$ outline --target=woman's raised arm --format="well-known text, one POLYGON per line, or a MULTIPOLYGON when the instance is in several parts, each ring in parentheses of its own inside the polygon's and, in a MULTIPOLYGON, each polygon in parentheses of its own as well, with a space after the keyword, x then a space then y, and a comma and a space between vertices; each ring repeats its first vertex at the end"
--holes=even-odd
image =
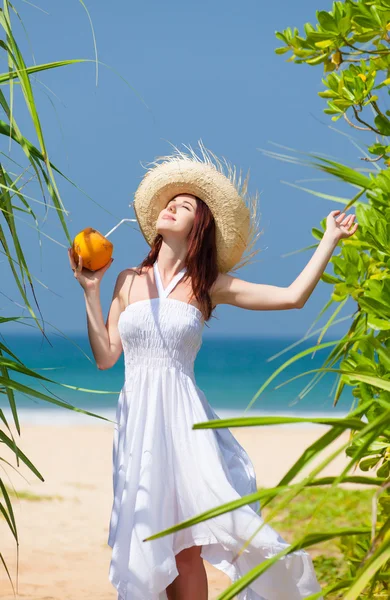
POLYGON ((228 304, 251 310, 285 310, 303 307, 313 291, 325 269, 339 240, 353 235, 358 227, 357 223, 350 229, 356 215, 350 215, 346 218, 344 213, 335 218, 339 210, 334 210, 327 216, 327 228, 319 244, 309 262, 295 280, 288 286, 284 287, 250 282, 224 274, 219 274, 218 278, 214 285, 213 298, 213 304, 228 304))

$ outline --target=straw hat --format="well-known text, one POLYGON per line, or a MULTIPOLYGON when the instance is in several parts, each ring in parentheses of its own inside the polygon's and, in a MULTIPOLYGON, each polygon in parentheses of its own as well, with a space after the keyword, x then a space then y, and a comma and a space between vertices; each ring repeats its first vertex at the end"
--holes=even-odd
POLYGON ((231 167, 224 158, 226 173, 220 160, 210 151, 206 149, 201 140, 198 142, 202 157, 197 156, 193 149, 187 146, 189 154, 184 153, 174 146, 175 151, 172 155, 160 157, 150 163, 151 167, 146 172, 136 192, 132 203, 140 229, 150 247, 156 235, 156 223, 160 212, 174 196, 183 193, 194 194, 207 204, 215 220, 216 228, 217 261, 219 271, 223 273, 238 269, 247 264, 258 251, 251 251, 259 235, 257 217, 257 195, 252 198, 247 195, 248 174, 241 186, 241 170, 237 180, 236 169, 231 167))

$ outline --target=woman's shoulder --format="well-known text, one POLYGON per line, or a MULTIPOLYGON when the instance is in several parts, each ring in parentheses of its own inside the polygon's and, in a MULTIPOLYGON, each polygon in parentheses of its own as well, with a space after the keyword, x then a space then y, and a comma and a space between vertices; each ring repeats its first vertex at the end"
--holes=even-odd
POLYGON ((213 305, 223 304, 230 303, 231 297, 241 280, 233 275, 226 273, 219 272, 217 277, 210 289, 210 295, 212 299, 213 305))
POLYGON ((137 266, 133 266, 135 267, 131 267, 124 269, 121 273, 123 278, 128 279, 132 279, 136 276, 141 276, 146 274, 153 267, 149 266, 145 266, 141 268, 137 266))
POLYGON ((224 273, 219 272, 216 279, 212 285, 210 289, 210 295, 212 299, 214 305, 221 303, 222 298, 227 286, 229 285, 229 282, 232 278, 228 275, 224 273))
POLYGON ((136 276, 140 276, 145 275, 150 267, 143 267, 142 272, 136 265, 135 267, 127 268, 123 270, 118 274, 116 283, 115 288, 118 292, 122 303, 124 307, 126 307, 129 294, 129 291, 136 276))
POLYGON ((127 268, 119 272, 117 276, 117 282, 120 282, 121 285, 125 284, 130 280, 134 278, 135 276, 139 274, 139 270, 138 267, 134 267, 130 268, 127 268))

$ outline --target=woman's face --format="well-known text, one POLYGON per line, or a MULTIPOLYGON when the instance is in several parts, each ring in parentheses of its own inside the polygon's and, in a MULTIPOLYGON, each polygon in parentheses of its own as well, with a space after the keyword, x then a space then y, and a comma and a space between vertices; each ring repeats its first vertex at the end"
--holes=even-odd
POLYGON ((185 239, 189 234, 192 228, 194 222, 197 204, 197 200, 196 197, 190 194, 179 194, 172 199, 167 203, 166 208, 161 211, 157 220, 156 227, 156 232, 165 235, 174 234, 185 239))

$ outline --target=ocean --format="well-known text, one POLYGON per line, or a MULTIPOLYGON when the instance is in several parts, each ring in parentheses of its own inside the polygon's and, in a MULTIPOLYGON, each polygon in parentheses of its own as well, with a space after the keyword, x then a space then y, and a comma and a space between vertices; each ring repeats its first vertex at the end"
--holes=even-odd
MULTIPOLYGON (((314 337, 297 345, 298 338, 266 338, 208 337, 204 334, 202 345, 195 362, 195 376, 197 384, 204 392, 210 404, 221 418, 261 415, 319 416, 341 417, 352 409, 354 401, 350 386, 345 387, 337 404, 333 407, 333 398, 337 373, 325 373, 311 390, 300 398, 299 395, 311 382, 316 373, 309 374, 282 385, 286 381, 306 371, 320 368, 334 346, 312 353, 293 363, 279 373, 252 404, 250 409, 244 414, 253 397, 275 370, 292 357, 315 344, 314 337), (268 359, 294 344, 295 346, 272 360, 268 359)), ((40 335, 7 334, 2 340, 27 367, 57 382, 92 391, 71 390, 53 383, 41 382, 11 370, 8 375, 16 381, 55 398, 114 421, 117 402, 120 390, 124 382, 124 364, 123 353, 113 369, 101 371, 96 366, 87 335, 69 334, 68 338, 51 332, 47 334, 50 344, 40 335)), ((72 411, 19 391, 14 392, 20 422, 37 424, 66 423, 95 425, 106 424, 104 420, 72 411)), ((7 397, 3 392, 0 401, 0 406, 8 420, 13 421, 7 397)), ((325 337, 322 342, 332 341, 325 337)))

